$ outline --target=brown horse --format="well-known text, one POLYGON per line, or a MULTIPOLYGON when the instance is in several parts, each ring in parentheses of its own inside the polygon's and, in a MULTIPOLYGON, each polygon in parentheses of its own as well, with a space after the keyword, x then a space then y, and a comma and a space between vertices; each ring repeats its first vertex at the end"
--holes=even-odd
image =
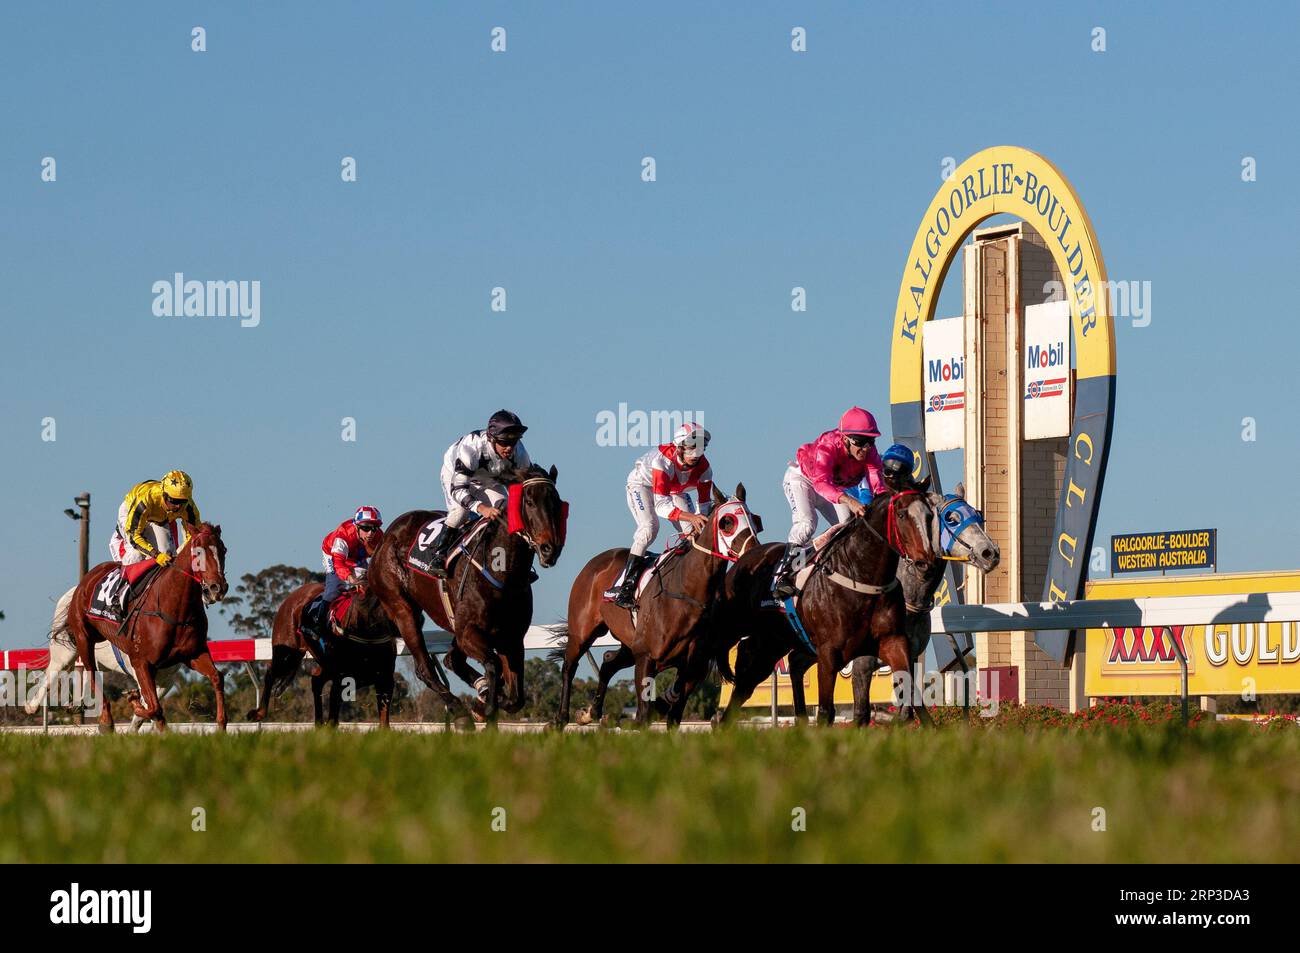
MULTIPOLYGON (((906 610, 902 590, 896 579, 899 557, 910 559, 923 572, 938 558, 931 536, 931 505, 922 491, 906 490, 877 495, 862 516, 851 518, 836 531, 822 549, 807 579, 798 603, 798 614, 817 659, 819 683, 819 722, 832 724, 835 716, 833 697, 836 673, 859 655, 873 655, 900 671, 907 670, 909 646, 904 627, 906 610)), ((717 661, 723 677, 736 683, 727 708, 717 717, 720 724, 732 719, 760 682, 770 676, 777 661, 802 643, 787 617, 772 605, 771 578, 784 544, 770 544, 750 550, 728 572, 717 629, 728 637, 717 647, 717 661), (739 647, 734 675, 727 656, 732 644, 746 635, 739 647)))
MULTIPOLYGON (((89 618, 86 613, 93 593, 116 563, 108 562, 95 566, 78 583, 69 609, 68 624, 77 645, 78 654, 87 674, 95 672, 94 647, 100 641, 110 641, 128 657, 141 692, 140 703, 132 702, 137 717, 154 719, 157 731, 165 731, 166 725, 156 686, 156 674, 160 669, 183 663, 210 680, 216 697, 216 723, 223 732, 227 723, 222 679, 208 650, 206 606, 222 600, 229 589, 224 574, 226 551, 219 526, 201 522, 198 526, 184 525, 186 540, 167 567, 152 570, 143 592, 130 603, 124 625, 89 618)), ((112 715, 105 703, 98 719, 102 730, 113 730, 112 715)))
MULTIPOLYGON (((900 559, 897 575, 904 597, 906 613, 904 628, 907 636, 910 663, 913 667, 930 642, 930 612, 950 560, 963 562, 982 572, 991 572, 1000 562, 1000 550, 985 530, 983 514, 965 501, 960 484, 956 493, 947 495, 932 492, 927 495, 933 511, 931 538, 942 556, 923 571, 910 561, 900 559)), ((853 661, 854 722, 863 727, 871 722, 870 681, 882 662, 872 655, 861 655, 853 661)), ((807 719, 803 675, 817 658, 800 645, 790 653, 788 663, 795 722, 807 719)), ((903 699, 898 720, 910 721, 914 712, 909 700, 903 699)), ((960 651, 954 640, 954 651, 960 651)))
POLYGON ((289 595, 278 608, 273 625, 272 658, 267 670, 259 706, 247 713, 247 720, 261 722, 267 717, 271 697, 282 694, 294 677, 304 656, 310 653, 319 665, 311 678, 315 722, 318 726, 325 723, 322 697, 325 684, 331 683, 328 724, 338 725, 342 698, 341 681, 352 677, 357 687, 374 684, 380 727, 388 727, 390 702, 393 694, 397 631, 385 614, 377 598, 363 586, 357 591, 347 610, 341 637, 330 638, 325 659, 318 658, 315 649, 300 633, 304 609, 325 589, 322 583, 312 582, 301 586, 289 595))
POLYGON ((590 560, 572 585, 568 608, 568 636, 564 645, 561 698, 553 724, 561 728, 569 722, 572 682, 582 656, 599 637, 609 630, 622 644, 617 652, 608 654, 600 670, 600 684, 586 719, 599 721, 608 682, 618 670, 634 664, 638 725, 649 723, 653 680, 657 671, 676 667, 676 682, 665 694, 662 707, 670 727, 678 725, 691 693, 708 671, 713 655, 703 638, 711 621, 711 610, 721 587, 728 566, 756 544, 762 522, 747 509, 745 488, 741 483, 730 500, 713 487, 714 506, 707 525, 698 537, 691 537, 663 561, 641 596, 636 614, 602 598, 603 591, 611 587, 627 561, 628 549, 609 549, 590 560))
POLYGON ((422 529, 442 511, 415 511, 404 514, 391 523, 368 572, 370 585, 411 653, 418 677, 441 697, 460 725, 473 725, 463 704, 454 694, 440 665, 429 655, 421 634, 422 612, 454 637, 444 661, 462 680, 478 688, 480 698, 474 705, 475 714, 494 727, 499 708, 517 712, 525 702, 523 679, 524 637, 532 619, 532 565, 534 552, 543 568, 555 565, 563 548, 566 509, 556 489, 557 470, 533 467, 504 474, 502 482, 509 487, 511 522, 496 520, 471 542, 472 549, 455 559, 450 576, 441 583, 408 567, 407 555, 422 529), (451 619, 438 587, 445 584, 451 619), (481 674, 468 663, 471 658, 484 666, 481 674))

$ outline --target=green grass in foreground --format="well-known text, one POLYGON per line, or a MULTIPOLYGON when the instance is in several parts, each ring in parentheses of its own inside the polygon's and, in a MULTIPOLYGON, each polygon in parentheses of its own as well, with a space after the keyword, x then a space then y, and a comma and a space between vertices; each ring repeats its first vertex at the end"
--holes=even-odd
POLYGON ((256 736, 0 737, 0 861, 267 862, 324 861, 1025 861, 1296 862, 1300 852, 1300 731, 1223 724, 1186 731, 1161 727, 1090 731, 846 729, 675 735, 626 733, 549 735, 260 734, 256 736), (191 831, 193 808, 206 810, 206 832, 191 831), (806 832, 792 832, 792 810, 806 810, 806 832), (491 829, 495 807, 506 808, 506 832, 491 829), (1105 809, 1105 832, 1093 831, 1095 808, 1105 809))

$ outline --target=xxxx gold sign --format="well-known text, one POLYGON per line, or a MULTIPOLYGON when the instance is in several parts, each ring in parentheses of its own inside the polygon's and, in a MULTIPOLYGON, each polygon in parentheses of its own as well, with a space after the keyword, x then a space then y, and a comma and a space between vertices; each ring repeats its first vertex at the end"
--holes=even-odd
MULTIPOLYGON (((1300 620, 1279 622, 1088 630, 1085 672, 1085 693, 1090 696, 1137 695, 1176 695, 1180 693, 1179 647, 1188 659, 1190 695, 1240 695, 1247 690, 1259 695, 1300 692, 1300 620)), ((1300 591, 1300 572, 1205 575, 1162 578, 1100 580, 1087 585, 1090 600, 1191 595, 1240 595, 1246 600, 1252 593, 1300 591)))
MULTIPOLYGON (((1058 504, 1043 600, 1060 601, 1081 598, 1100 500, 1112 429, 1116 366, 1115 347, 1105 266, 1088 215, 1063 174, 1046 158, 1020 147, 1000 146, 981 151, 961 164, 935 195, 919 225, 906 262, 896 305, 891 353, 891 398, 893 437, 920 455, 919 476, 926 473, 921 326, 933 317, 943 278, 966 237, 983 221, 996 214, 1010 214, 1025 220, 1044 238, 1064 283, 1070 307, 1077 367, 1075 400, 1063 487, 1058 504)), ((1042 648, 1063 664, 1069 649, 1067 632, 1038 632, 1035 637, 1042 648)))

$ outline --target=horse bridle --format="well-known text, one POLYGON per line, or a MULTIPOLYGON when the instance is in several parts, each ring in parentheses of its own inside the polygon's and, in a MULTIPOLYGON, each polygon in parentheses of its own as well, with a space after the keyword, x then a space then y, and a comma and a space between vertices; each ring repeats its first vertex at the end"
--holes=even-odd
POLYGON ((710 516, 710 522, 713 532, 712 548, 706 548, 698 544, 697 534, 690 537, 692 547, 712 557, 716 557, 731 562, 735 562, 745 554, 757 541, 757 535, 746 504, 737 498, 733 497, 720 504, 710 516), (750 535, 749 539, 739 552, 733 555, 719 551, 717 544, 718 532, 718 524, 723 508, 733 504, 738 505, 746 515, 750 535))
MULTIPOLYGON (((555 487, 554 481, 546 477, 532 477, 524 480, 517 484, 520 487, 521 491, 531 485, 546 484, 555 487)), ((521 528, 516 532, 529 546, 534 552, 540 554, 536 543, 524 528, 521 528)), ((521 498, 520 505, 522 511, 523 502, 521 498)))

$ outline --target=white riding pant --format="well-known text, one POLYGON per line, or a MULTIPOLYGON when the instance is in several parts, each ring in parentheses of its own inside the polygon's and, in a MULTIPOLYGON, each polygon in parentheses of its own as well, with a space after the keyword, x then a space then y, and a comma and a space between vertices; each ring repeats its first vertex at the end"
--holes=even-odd
MULTIPOLYGON (((644 555, 657 536, 659 525, 659 518, 654 507, 654 494, 651 486, 642 484, 628 484, 626 488, 628 506, 637 524, 630 550, 633 555, 644 555)), ((683 495, 673 497, 674 505, 679 509, 693 514, 697 511, 692 497, 683 495)), ((682 521, 671 521, 677 532, 682 533, 689 524, 682 521)))
POLYGON ((850 512, 843 504, 832 504, 819 494, 797 466, 792 464, 788 467, 783 480, 783 487, 792 512, 792 525, 787 543, 805 546, 816 534, 818 514, 831 526, 848 519, 850 512))
MULTIPOLYGON (((127 504, 124 500, 119 509, 116 528, 109 541, 111 560, 126 566, 155 558, 136 547, 129 537, 125 529, 129 513, 127 504)), ((142 532, 147 536, 151 536, 158 551, 174 555, 176 551, 175 543, 172 537, 171 524, 161 524, 147 523, 142 532)))
MULTIPOLYGON (((454 500, 451 492, 453 476, 453 471, 444 466, 439 473, 447 505, 448 516, 445 521, 445 525, 458 528, 469 518, 471 511, 454 500)), ((495 508, 502 508, 509 496, 505 484, 493 484, 489 485, 471 484, 468 489, 472 497, 473 505, 483 504, 495 508)))

